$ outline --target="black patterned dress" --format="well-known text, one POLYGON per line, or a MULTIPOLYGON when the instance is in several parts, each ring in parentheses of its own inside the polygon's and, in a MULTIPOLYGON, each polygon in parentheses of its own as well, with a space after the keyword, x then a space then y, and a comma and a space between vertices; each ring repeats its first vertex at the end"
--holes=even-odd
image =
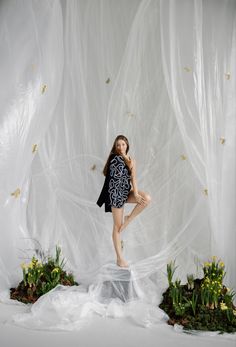
POLYGON ((105 180, 103 187, 97 202, 98 206, 100 207, 105 203, 105 212, 112 212, 111 207, 121 208, 127 200, 129 193, 131 189, 131 183, 130 185, 131 177, 128 168, 122 156, 120 155, 114 155, 111 159, 105 180))

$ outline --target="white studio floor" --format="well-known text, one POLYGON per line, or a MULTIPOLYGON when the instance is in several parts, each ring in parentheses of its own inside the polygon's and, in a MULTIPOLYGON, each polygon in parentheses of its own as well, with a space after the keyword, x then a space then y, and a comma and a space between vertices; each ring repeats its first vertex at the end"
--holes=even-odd
POLYGON ((236 346, 236 335, 227 337, 219 336, 198 336, 188 335, 174 331, 172 327, 164 323, 147 328, 137 326, 129 322, 125 318, 121 319, 103 318, 99 316, 91 318, 91 322, 80 330, 71 332, 57 331, 40 331, 27 329, 15 326, 7 322, 13 314, 24 312, 25 308, 24 306, 5 304, 0 303, 0 347, 35 347, 39 346, 72 347, 99 347, 142 347, 155 347, 159 346, 164 347, 176 346, 185 347, 211 347, 209 346, 219 347, 236 346))

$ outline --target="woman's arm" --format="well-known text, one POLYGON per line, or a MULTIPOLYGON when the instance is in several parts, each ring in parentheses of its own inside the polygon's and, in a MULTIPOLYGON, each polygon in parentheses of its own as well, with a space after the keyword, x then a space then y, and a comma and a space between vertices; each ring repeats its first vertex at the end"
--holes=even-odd
POLYGON ((131 181, 133 188, 134 192, 138 192, 136 178, 136 164, 135 159, 132 158, 127 155, 122 155, 123 158, 130 171, 131 175, 131 181))
POLYGON ((142 196, 139 194, 137 185, 136 174, 136 161, 133 159, 131 159, 131 164, 130 168, 131 172, 131 181, 133 189, 134 195, 134 196, 136 200, 139 204, 144 204, 145 202, 142 196))
POLYGON ((145 202, 143 197, 139 194, 137 185, 136 174, 136 163, 135 159, 132 158, 132 159, 127 155, 122 155, 126 164, 129 168, 131 173, 131 182, 135 199, 136 199, 137 203, 142 204, 146 203, 145 202))
POLYGON ((136 178, 136 163, 134 159, 131 159, 130 172, 131 170, 131 181, 135 197, 137 195, 138 195, 137 181, 136 178))
POLYGON ((132 161, 134 160, 132 158, 127 155, 121 154, 121 155, 123 158, 125 162, 125 163, 128 167, 131 172, 131 170, 133 165, 132 161))

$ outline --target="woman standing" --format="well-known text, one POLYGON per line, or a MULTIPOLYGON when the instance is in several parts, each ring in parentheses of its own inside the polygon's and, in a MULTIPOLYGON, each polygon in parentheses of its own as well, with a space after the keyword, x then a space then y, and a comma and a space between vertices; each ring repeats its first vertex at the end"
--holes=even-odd
POLYGON ((120 234, 135 217, 148 205, 151 200, 150 195, 144 192, 138 190, 136 179, 136 169, 135 160, 128 156, 129 146, 128 139, 122 135, 116 136, 116 138, 104 168, 103 172, 106 178, 100 195, 97 203, 100 207, 105 203, 105 212, 112 212, 114 225, 113 226, 113 242, 117 257, 117 265, 121 267, 128 267, 127 263, 122 256, 122 249, 121 245, 120 234), (125 203, 135 203, 136 205, 130 214, 124 217, 124 221, 123 222, 124 206, 125 203))

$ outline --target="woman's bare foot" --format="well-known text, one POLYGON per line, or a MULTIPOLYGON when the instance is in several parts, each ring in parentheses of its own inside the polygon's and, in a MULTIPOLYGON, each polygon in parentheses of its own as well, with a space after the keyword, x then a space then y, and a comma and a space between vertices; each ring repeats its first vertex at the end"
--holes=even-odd
POLYGON ((131 216, 127 215, 125 216, 124 217, 124 222, 121 226, 119 230, 119 234, 120 233, 124 230, 122 229, 125 229, 129 222, 129 217, 131 216))
POLYGON ((123 259, 117 259, 117 265, 121 267, 128 267, 129 266, 127 262, 123 259))

